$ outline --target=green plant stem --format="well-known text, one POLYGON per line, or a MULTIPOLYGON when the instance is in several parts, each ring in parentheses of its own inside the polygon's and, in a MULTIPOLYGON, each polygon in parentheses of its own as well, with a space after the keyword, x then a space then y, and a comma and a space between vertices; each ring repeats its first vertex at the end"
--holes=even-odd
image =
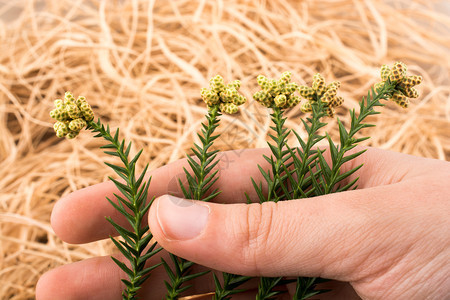
POLYGON ((317 284, 329 281, 329 280, 316 277, 298 277, 297 280, 296 289, 295 293, 293 297, 293 300, 304 300, 309 299, 314 296, 320 294, 327 292, 331 290, 316 290, 316 286, 317 284))
POLYGON ((344 191, 353 188, 358 179, 357 178, 342 186, 337 186, 341 181, 356 172, 363 165, 360 165, 342 174, 340 172, 343 164, 357 157, 365 152, 365 150, 360 151, 346 156, 347 152, 353 149, 361 142, 370 138, 370 137, 355 138, 354 135, 362 129, 375 126, 371 124, 363 123, 366 118, 371 115, 380 114, 373 109, 378 106, 385 106, 379 101, 389 97, 394 90, 396 84, 388 81, 377 92, 374 90, 369 91, 367 97, 362 99, 360 103, 359 114, 356 118, 355 109, 350 111, 351 121, 350 130, 347 132, 341 121, 338 119, 339 130, 340 134, 340 146, 336 146, 327 133, 327 136, 331 158, 331 169, 328 165, 320 152, 317 166, 323 171, 321 173, 323 178, 321 187, 315 193, 315 195, 322 195, 331 193, 344 191))
POLYGON ((308 135, 306 143, 297 132, 293 131, 300 145, 301 146, 294 151, 288 146, 287 147, 290 152, 290 158, 295 168, 291 171, 288 170, 287 166, 284 166, 284 170, 288 176, 292 189, 291 193, 287 193, 288 199, 297 199, 309 197, 314 192, 314 188, 311 188, 312 182, 311 184, 312 177, 308 175, 310 166, 318 157, 318 150, 312 149, 316 144, 325 138, 324 134, 319 136, 318 131, 327 124, 320 121, 326 116, 324 104, 320 101, 317 101, 312 104, 312 116, 307 118, 307 121, 301 119, 302 122, 308 135), (295 178, 291 176, 295 174, 295 178))
MULTIPOLYGON (((194 200, 209 201, 215 197, 220 193, 217 189, 213 190, 208 196, 207 194, 212 186, 218 179, 217 174, 218 170, 212 171, 219 161, 215 160, 218 150, 209 151, 218 135, 213 135, 215 130, 218 126, 220 113, 217 106, 209 109, 207 116, 207 125, 203 124, 201 132, 198 136, 201 142, 201 146, 194 144, 192 150, 196 159, 190 156, 187 159, 193 173, 191 174, 185 167, 184 170, 187 180, 188 185, 186 188, 180 180, 179 183, 185 198, 194 200)), ((171 282, 166 282, 167 291, 166 300, 178 299, 180 294, 190 288, 190 285, 184 286, 182 285, 190 280, 208 273, 207 271, 193 274, 190 275, 191 267, 195 264, 191 262, 172 254, 170 256, 175 266, 175 270, 171 270, 167 262, 163 260, 163 264, 169 276, 171 282)))
POLYGON ((103 149, 110 149, 114 151, 104 151, 106 154, 119 157, 124 166, 122 167, 107 163, 104 163, 110 167, 124 180, 125 184, 110 177, 122 195, 114 194, 118 202, 117 203, 108 198, 107 199, 129 222, 133 230, 131 231, 117 224, 110 217, 106 217, 125 241, 118 241, 111 237, 112 241, 124 256, 129 261, 131 268, 126 265, 117 259, 112 257, 115 262, 128 276, 128 280, 121 280, 125 283, 126 287, 122 294, 123 299, 131 300, 137 298, 137 293, 143 283, 150 275, 150 271, 160 265, 160 264, 145 268, 146 261, 163 248, 155 249, 156 243, 149 245, 152 238, 148 225, 143 226, 143 220, 145 215, 148 211, 153 200, 147 203, 148 190, 151 178, 145 183, 144 178, 148 165, 137 179, 135 172, 136 163, 142 153, 142 149, 131 161, 128 157, 131 149, 131 143, 125 146, 125 141, 120 142, 118 138, 119 134, 118 129, 113 137, 110 132, 109 126, 105 127, 98 119, 99 122, 89 121, 86 128, 98 133, 95 137, 101 137, 110 143, 101 147, 103 149))
POLYGON ((282 277, 260 277, 260 282, 258 286, 258 292, 255 298, 255 300, 263 300, 274 299, 274 297, 282 293, 282 291, 273 291, 273 289, 277 286, 281 285, 282 277))
POLYGON ((272 116, 272 122, 276 125, 270 128, 275 131, 276 135, 269 134, 269 135, 275 143, 275 145, 268 144, 275 159, 266 157, 266 160, 272 164, 273 182, 273 186, 269 190, 268 201, 272 201, 277 202, 280 200, 285 199, 285 193, 283 190, 285 186, 284 182, 287 176, 283 176, 284 171, 283 166, 288 158, 289 151, 286 148, 287 142, 287 138, 290 132, 284 126, 286 120, 283 116, 283 110, 274 106, 272 116))
POLYGON ((210 195, 205 196, 214 183, 217 181, 218 177, 216 177, 218 170, 212 171, 218 162, 215 158, 219 150, 209 151, 214 142, 218 137, 218 135, 213 135, 215 130, 218 126, 220 113, 217 106, 210 108, 210 109, 207 115, 207 125, 202 124, 201 134, 197 134, 201 142, 201 146, 194 144, 194 148, 191 148, 199 162, 197 162, 192 156, 188 156, 188 162, 193 172, 193 175, 185 169, 184 169, 188 182, 188 189, 185 188, 181 181, 179 181, 181 187, 184 195, 188 199, 199 200, 207 202, 211 200, 220 193, 216 188, 210 195))
MULTIPOLYGON (((271 157, 263 155, 264 159, 270 164, 271 170, 265 170, 258 164, 258 168, 266 181, 268 190, 265 196, 263 192, 262 183, 258 185, 252 177, 252 183, 261 203, 269 201, 277 202, 283 199, 287 192, 287 188, 284 181, 286 180, 287 176, 284 172, 286 159, 289 159, 289 150, 285 149, 287 144, 287 137, 290 132, 283 126, 286 120, 283 116, 283 110, 277 107, 273 107, 273 112, 271 115, 271 119, 275 126, 271 126, 270 128, 275 131, 275 135, 269 133, 269 135, 275 144, 268 143, 270 149, 272 153, 271 157)), ((249 204, 251 201, 247 194, 246 195, 249 204)))
POLYGON ((213 274, 216 290, 215 288, 215 295, 213 296, 213 300, 228 300, 232 298, 230 296, 241 292, 245 290, 241 289, 236 289, 241 285, 251 279, 252 277, 233 274, 222 272, 223 280, 223 285, 221 285, 216 275, 213 274))
MULTIPOLYGON (((286 120, 283 116, 283 110, 275 106, 273 108, 272 106, 273 112, 270 116, 274 126, 269 127, 275 131, 275 135, 269 134, 270 138, 273 140, 274 144, 268 143, 272 153, 271 157, 263 156, 270 164, 272 168, 272 176, 270 176, 270 171, 266 172, 259 166, 260 171, 267 183, 268 187, 267 197, 264 197, 262 193, 262 186, 257 186, 253 179, 252 180, 254 186, 260 198, 260 203, 270 201, 277 202, 281 200, 285 200, 288 193, 285 181, 287 177, 285 173, 286 166, 286 162, 289 157, 290 150, 286 150, 287 138, 290 132, 283 126, 286 120)), ((273 291, 273 288, 281 284, 282 281, 282 277, 261 277, 256 298, 258 300, 270 299, 279 294, 283 291, 273 291)))

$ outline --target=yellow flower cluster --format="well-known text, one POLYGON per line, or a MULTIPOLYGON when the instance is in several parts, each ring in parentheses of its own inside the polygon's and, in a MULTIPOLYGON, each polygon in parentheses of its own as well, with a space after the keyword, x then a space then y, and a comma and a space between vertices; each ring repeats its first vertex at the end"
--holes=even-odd
POLYGON ((307 100, 301 104, 301 112, 311 112, 312 110, 311 104, 316 101, 320 101, 325 104, 327 108, 327 112, 328 116, 333 117, 335 113, 335 108, 343 104, 344 100, 343 98, 337 95, 338 88, 340 87, 340 81, 334 81, 327 85, 323 77, 319 72, 313 76, 313 80, 312 87, 304 86, 299 86, 299 94, 307 100))
POLYGON ((396 103, 400 106, 404 108, 408 107, 409 103, 409 98, 416 98, 419 96, 418 91, 413 87, 421 83, 423 77, 414 75, 410 76, 406 76, 407 66, 402 62, 395 62, 392 68, 384 64, 381 68, 381 78, 383 81, 376 84, 374 88, 378 91, 388 80, 397 84, 395 90, 390 99, 396 103))
POLYGON ((50 116, 57 121, 53 126, 57 136, 61 138, 64 137, 71 139, 77 136, 81 130, 85 127, 89 121, 93 120, 94 114, 90 106, 84 97, 80 96, 75 100, 74 96, 70 92, 66 92, 65 95, 64 100, 59 99, 55 100, 54 104, 56 108, 50 112, 50 116))
POLYGON ((284 72, 279 80, 269 79, 262 75, 257 76, 257 81, 262 90, 255 93, 253 97, 257 102, 264 106, 269 108, 274 106, 285 109, 286 108, 290 108, 296 105, 300 102, 300 97, 294 94, 298 87, 297 83, 290 82, 291 78, 291 72, 284 72))
POLYGON ((240 81, 238 80, 233 81, 225 86, 224 80, 219 74, 214 77, 210 79, 210 89, 204 88, 201 89, 201 96, 204 102, 210 107, 218 105, 219 110, 223 113, 230 114, 234 114, 238 112, 239 106, 246 102, 246 98, 242 95, 238 93, 240 86, 240 81))

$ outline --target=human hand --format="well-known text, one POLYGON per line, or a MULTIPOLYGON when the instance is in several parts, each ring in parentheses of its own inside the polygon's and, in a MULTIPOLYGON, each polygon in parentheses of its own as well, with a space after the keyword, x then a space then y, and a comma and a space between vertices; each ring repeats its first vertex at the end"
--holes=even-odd
MULTIPOLYGON (((267 150, 253 150, 226 152, 229 165, 221 170, 217 186, 222 192, 215 201, 228 204, 196 202, 165 196, 157 198, 149 211, 149 225, 157 241, 170 252, 214 269, 253 276, 317 276, 348 282, 361 297, 367 299, 445 299, 450 293, 449 267, 448 260, 450 256, 449 185, 450 163, 416 157, 370 148, 366 153, 344 165, 344 171, 364 162, 364 166, 347 181, 360 176, 358 190, 299 200, 246 205, 242 196, 245 191, 256 201, 249 177, 253 177, 258 182, 261 178, 255 164, 266 165, 261 156, 267 150)), ((121 217, 104 198, 116 191, 111 183, 104 183, 72 193, 57 204, 52 215, 52 224, 57 234, 64 240, 71 243, 84 243, 104 238, 116 232, 104 219, 108 214, 124 226, 126 221, 119 222, 121 217)), ((124 276, 108 256, 86 260, 58 268, 41 277, 37 289, 37 299, 120 299, 121 285, 118 278, 124 276)), ((150 190, 156 197, 172 191, 177 183, 171 179, 180 175, 182 166, 186 164, 183 160, 154 171, 150 190)), ((145 299, 160 299, 164 293, 163 284, 164 270, 160 267, 154 271, 143 289, 145 299)), ((195 292, 206 292, 212 289, 210 281, 201 277, 194 281, 195 292)), ((349 299, 349 288, 343 287, 320 298, 349 299)), ((255 298, 249 293, 247 299, 255 298)))

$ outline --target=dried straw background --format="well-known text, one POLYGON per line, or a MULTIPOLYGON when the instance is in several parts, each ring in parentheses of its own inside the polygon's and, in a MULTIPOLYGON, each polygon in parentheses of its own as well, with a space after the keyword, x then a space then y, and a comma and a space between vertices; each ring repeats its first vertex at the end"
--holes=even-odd
MULTIPOLYGON (((66 90, 86 96, 99 116, 114 128, 120 127, 124 138, 134 141, 135 149, 145 147, 143 161, 149 161, 151 169, 183 157, 193 142, 205 109, 199 97, 199 89, 207 85, 208 78, 219 73, 227 80, 241 79, 244 93, 249 99, 256 88, 256 76, 261 73, 270 76, 278 76, 283 70, 291 70, 298 83, 310 83, 313 73, 322 72, 327 80, 341 80, 340 94, 346 99, 345 106, 338 111, 340 117, 348 121, 347 110, 356 106, 357 102, 378 79, 378 69, 381 64, 402 60, 408 64, 410 73, 423 75, 424 81, 419 88, 421 96, 405 112, 391 103, 382 109, 384 113, 371 119, 378 126, 371 130, 372 139, 366 144, 421 156, 445 159, 450 158, 450 58, 450 17, 441 11, 433 1, 417 0, 386 1, 366 0, 291 1, 285 0, 258 1, 186 0, 156 1, 83 1, 61 0, 35 1, 1 1, 0 4, 0 231, 0 299, 33 299, 35 283, 46 270, 81 259, 110 253, 111 245, 104 241, 83 245, 64 244, 53 232, 49 221, 53 205, 64 194, 106 180, 112 173, 103 163, 105 157, 97 147, 103 143, 86 131, 74 141, 62 140, 54 136, 49 112, 54 99, 61 97, 66 90)), ((225 150, 264 146, 269 124, 267 111, 256 106, 251 100, 237 117, 224 116, 220 131, 224 133, 217 147, 225 150)), ((298 109, 292 109, 288 125, 302 132, 298 109)))

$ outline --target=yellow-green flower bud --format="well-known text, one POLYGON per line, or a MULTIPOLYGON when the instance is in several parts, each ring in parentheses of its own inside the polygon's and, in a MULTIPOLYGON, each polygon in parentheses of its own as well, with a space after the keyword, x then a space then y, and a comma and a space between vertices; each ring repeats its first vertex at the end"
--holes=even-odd
POLYGON ((66 136, 67 134, 68 133, 62 130, 56 130, 55 133, 56 131, 56 135, 58 138, 62 138, 66 136))
POLYGON ((253 94, 254 101, 255 99, 257 102, 261 102, 265 100, 267 96, 266 92, 262 90, 260 91, 259 91, 253 94))
POLYGON ((232 103, 220 103, 219 108, 219 110, 223 113, 230 114, 234 114, 238 112, 238 106, 236 104, 232 103))
POLYGON ((58 99, 54 101, 54 104, 55 108, 60 110, 64 109, 64 104, 63 100, 59 99, 58 99))
POLYGON ((316 73, 313 77, 313 79, 312 88, 314 89, 318 96, 322 96, 322 95, 325 91, 326 87, 325 85, 325 81, 323 77, 320 73, 316 73))
POLYGON ((381 78, 384 81, 386 81, 389 77, 391 73, 391 70, 389 66, 387 65, 382 65, 381 68, 380 72, 381 78))
POLYGON ((407 97, 412 98, 417 98, 419 97, 419 93, 418 92, 415 88, 411 87, 410 88, 406 88, 404 91, 404 95, 407 97))
POLYGON ((339 96, 340 97, 336 97, 332 100, 334 101, 331 101, 329 105, 332 107, 337 107, 342 105, 344 101, 344 98, 339 96))
POLYGON ((253 95, 254 99, 258 102, 270 102, 271 99, 270 98, 269 94, 265 91, 261 91, 257 92, 253 95))
POLYGON ((208 106, 212 106, 217 104, 220 103, 220 98, 217 94, 213 94, 211 93, 210 97, 208 103, 207 101, 208 106))
POLYGON ((209 106, 213 106, 214 104, 218 104, 220 101, 220 99, 218 95, 214 93, 213 93, 207 89, 202 89, 201 95, 204 102, 209 106))
POLYGON ((329 106, 327 109, 327 115, 330 117, 334 117, 335 115, 335 111, 333 107, 329 106))
POLYGON ((286 84, 285 88, 285 92, 289 94, 294 93, 298 88, 298 84, 292 82, 287 84, 286 84))
POLYGON ((206 88, 201 88, 200 93, 202 99, 204 99, 202 100, 206 102, 205 99, 207 99, 209 93, 210 93, 208 89, 206 88))
POLYGON ((86 98, 83 96, 79 96, 76 101, 77 102, 75 102, 78 107, 80 108, 82 105, 87 104, 88 104, 86 98))
POLYGON ((241 85, 241 82, 239 80, 235 80, 231 82, 226 86, 229 88, 233 88, 237 90, 239 90, 241 85))
POLYGON ((301 100, 301 98, 300 97, 295 95, 291 95, 288 99, 288 107, 293 107, 299 104, 301 100))
POLYGON ((53 109, 50 113, 50 117, 58 121, 65 121, 69 119, 69 117, 67 111, 64 109, 53 109))
POLYGON ((210 83, 210 88, 212 92, 219 94, 225 88, 224 79, 219 75, 214 76, 216 77, 211 78, 210 83))
POLYGON ((327 95, 325 96, 326 95, 322 96, 320 100, 327 106, 330 106, 333 101, 337 101, 336 98, 337 98, 336 95, 327 95))
POLYGON ((237 98, 238 92, 233 88, 225 88, 223 92, 220 93, 221 100, 224 102, 233 102, 233 100, 236 96, 237 98))
POLYGON ((393 101, 403 108, 407 108, 409 103, 409 101, 407 97, 399 91, 395 91, 392 97, 392 99, 393 101))
POLYGON ((344 100, 342 97, 337 97, 337 92, 341 85, 340 81, 334 81, 328 84, 325 83, 325 79, 323 77, 320 73, 316 73, 313 78, 312 88, 307 86, 299 86, 299 92, 302 96, 308 100, 301 105, 301 111, 306 113, 312 111, 312 103, 319 99, 320 103, 322 103, 326 109, 327 113, 330 117, 334 116, 334 107, 341 106, 344 100))
POLYGON ((65 94, 65 99, 64 97, 65 102, 75 102, 75 99, 72 93, 68 91, 65 94))
POLYGON ((335 97, 336 99, 337 89, 336 85, 330 85, 330 86, 326 91, 321 98, 321 101, 328 104, 328 103, 332 102, 335 97))
POLYGON ((282 108, 287 104, 287 99, 285 95, 283 94, 279 94, 281 95, 277 95, 274 100, 276 106, 282 108))
POLYGON ((73 119, 79 118, 81 115, 81 113, 79 109, 75 103, 70 103, 66 105, 66 110, 70 118, 73 119))
POLYGON ((292 73, 288 71, 284 71, 286 72, 283 72, 280 78, 280 81, 282 81, 286 83, 290 82, 292 74, 292 73))
POLYGON ((78 132, 80 131, 87 125, 85 120, 81 118, 77 118, 79 119, 75 119, 69 122, 68 126, 71 131, 75 131, 78 132))
POLYGON ((412 75, 414 76, 410 76, 404 77, 402 81, 401 82, 401 86, 406 87, 404 88, 409 88, 415 86, 415 85, 419 85, 422 81, 422 77, 420 76, 412 75))
POLYGON ((69 132, 66 136, 66 138, 71 139, 75 138, 79 133, 80 132, 69 132))
POLYGON ((385 82, 383 81, 384 82, 379 82, 374 85, 374 88, 377 92, 380 91, 383 86, 384 86, 385 82))
POLYGON ((278 81, 274 79, 270 80, 269 81, 267 90, 268 92, 273 94, 273 93, 279 86, 278 81))
POLYGON ((55 131, 57 130, 66 129, 68 132, 68 128, 66 123, 61 121, 57 121, 53 126, 53 127, 55 131))
POLYGON ((299 89, 299 94, 303 97, 309 100, 313 100, 315 95, 315 91, 311 87, 305 86, 301 85, 303 86, 299 86, 298 91, 299 89))
POLYGON ((93 120, 94 118, 94 114, 92 109, 88 103, 86 102, 87 103, 83 103, 80 108, 82 115, 83 118, 88 122, 93 120))
POLYGON ((56 133, 57 137, 59 137, 61 138, 65 136, 69 133, 69 129, 66 122, 57 121, 54 125, 53 127, 56 133))
POLYGON ((391 81, 398 81, 403 79, 406 75, 406 70, 407 68, 405 64, 401 62, 396 62, 393 67, 391 71, 391 73, 389 77, 391 81))
POLYGON ((306 101, 301 105, 300 110, 305 113, 312 112, 312 108, 311 103, 310 101, 306 101))
POLYGON ((247 99, 242 95, 237 95, 237 96, 233 98, 233 103, 237 105, 238 106, 239 106, 245 103, 247 99))
POLYGON ((331 82, 331 83, 327 85, 327 90, 331 88, 335 88, 336 90, 340 88, 341 84, 340 81, 335 81, 331 82))
POLYGON ((269 85, 268 77, 267 79, 266 77, 262 75, 258 75, 257 78, 257 82, 260 87, 264 90, 268 89, 269 85))
POLYGON ((68 115, 65 109, 56 109, 56 108, 50 111, 50 116, 58 121, 65 121, 68 117, 68 115))

